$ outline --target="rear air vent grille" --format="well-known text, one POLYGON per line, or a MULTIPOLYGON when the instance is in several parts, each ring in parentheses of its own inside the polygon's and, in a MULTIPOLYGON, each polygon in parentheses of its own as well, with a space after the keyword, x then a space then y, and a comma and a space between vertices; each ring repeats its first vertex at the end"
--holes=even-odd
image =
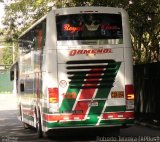
POLYGON ((116 62, 113 60, 79 60, 76 61, 69 61, 65 64, 68 66, 66 66, 68 78, 70 80, 69 84, 70 88, 91 89, 89 88, 108 88, 112 87, 118 70, 120 65, 120 62, 116 62))

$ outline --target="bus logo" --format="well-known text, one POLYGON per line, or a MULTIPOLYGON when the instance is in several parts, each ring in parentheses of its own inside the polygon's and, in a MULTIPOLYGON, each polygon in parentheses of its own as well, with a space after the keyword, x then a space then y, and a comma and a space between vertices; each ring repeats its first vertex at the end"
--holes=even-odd
POLYGON ((63 30, 66 31, 70 31, 71 33, 75 33, 75 32, 83 30, 82 29, 82 27, 74 27, 69 24, 64 24, 64 26, 63 30))
POLYGON ((87 55, 92 54, 96 55, 97 54, 101 54, 112 53, 112 50, 108 48, 109 49, 91 49, 77 50, 72 50, 69 52, 69 56, 73 56, 82 54, 86 54, 87 55))

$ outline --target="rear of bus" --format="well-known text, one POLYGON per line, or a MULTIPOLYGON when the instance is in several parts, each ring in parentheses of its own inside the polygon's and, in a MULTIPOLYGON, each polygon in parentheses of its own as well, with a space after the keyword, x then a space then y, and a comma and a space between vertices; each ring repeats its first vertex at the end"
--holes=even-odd
POLYGON ((66 8, 53 11, 55 15, 56 37, 56 44, 55 54, 52 58, 56 56, 56 59, 51 61, 55 64, 56 71, 54 71, 55 78, 57 79, 57 85, 50 88, 48 88, 50 104, 53 114, 47 117, 47 126, 50 128, 62 128, 105 127, 123 127, 133 125, 134 117, 134 96, 133 87, 132 64, 131 44, 128 21, 128 17, 125 11, 118 8, 96 7, 79 7, 75 8, 66 8))

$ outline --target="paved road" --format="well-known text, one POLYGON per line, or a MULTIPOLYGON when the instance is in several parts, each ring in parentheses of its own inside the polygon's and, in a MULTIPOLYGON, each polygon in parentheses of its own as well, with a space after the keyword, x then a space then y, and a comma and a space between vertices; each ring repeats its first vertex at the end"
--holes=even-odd
MULTIPOLYGON (((14 96, 12 95, 1 95, 0 93, 0 142, 48 142, 53 141, 51 142, 64 141, 73 141, 77 142, 82 141, 88 141, 92 142, 99 141, 108 142, 115 141, 115 137, 110 137, 100 136, 96 133, 86 132, 84 133, 80 131, 78 136, 77 133, 71 133, 68 131, 70 134, 66 136, 64 136, 63 137, 64 133, 63 131, 62 136, 56 137, 54 137, 49 139, 43 138, 45 139, 38 139, 36 135, 36 132, 33 128, 32 130, 28 129, 24 129, 20 121, 17 119, 16 114, 16 100, 14 96)), ((135 141, 140 142, 145 142, 143 141, 152 142, 150 141, 156 142, 160 142, 160 130, 154 129, 149 128, 136 125, 133 127, 121 130, 120 137, 118 137, 119 141, 124 142, 122 141, 129 142, 135 141), (155 136, 153 137, 150 136, 155 136)))

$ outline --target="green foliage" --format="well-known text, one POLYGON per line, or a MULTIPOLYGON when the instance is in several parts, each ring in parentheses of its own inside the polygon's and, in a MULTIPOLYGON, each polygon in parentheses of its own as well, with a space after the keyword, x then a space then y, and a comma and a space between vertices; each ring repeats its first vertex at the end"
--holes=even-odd
POLYGON ((3 48, 2 53, 2 64, 4 64, 9 65, 13 63, 12 60, 13 62, 12 54, 13 56, 12 51, 12 47, 5 47, 7 48, 3 48))
POLYGON ((19 56, 18 45, 18 41, 15 41, 14 44, 14 49, 15 47, 14 52, 14 62, 16 62, 17 61, 19 56))
POLYGON ((159 61, 159 47, 158 42, 159 42, 157 38, 160 33, 160 6, 157 0, 149 1, 151 0, 135 0, 133 5, 130 5, 129 9, 128 10, 130 16, 130 20, 131 30, 133 42, 133 54, 135 63, 143 63, 159 61))
POLYGON ((131 33, 132 37, 133 53, 133 59, 136 64, 157 61, 159 61, 159 47, 158 43, 160 42, 157 38, 160 33, 160 0, 15 0, 15 2, 10 4, 11 5, 6 5, 5 10, 5 14, 3 22, 6 28, 4 30, 6 36, 6 40, 10 42, 17 39, 18 35, 34 22, 41 17, 51 10, 53 6, 58 8, 62 7, 81 6, 89 5, 90 6, 101 6, 120 7, 126 9, 129 14, 130 19, 131 33))

